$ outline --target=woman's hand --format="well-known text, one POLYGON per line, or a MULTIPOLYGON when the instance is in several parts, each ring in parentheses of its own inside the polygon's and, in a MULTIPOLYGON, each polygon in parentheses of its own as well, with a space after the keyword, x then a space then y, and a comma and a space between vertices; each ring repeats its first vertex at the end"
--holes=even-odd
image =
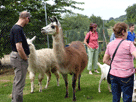
POLYGON ((92 48, 88 45, 86 46, 90 49, 92 48))
POLYGON ((87 40, 88 39, 84 39, 84 43, 89 49, 92 48, 88 45, 87 40))

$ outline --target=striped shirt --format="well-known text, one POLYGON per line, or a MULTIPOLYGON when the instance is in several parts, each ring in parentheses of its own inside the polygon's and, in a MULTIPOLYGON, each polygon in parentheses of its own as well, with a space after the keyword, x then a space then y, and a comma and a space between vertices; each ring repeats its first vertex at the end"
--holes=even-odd
POLYGON ((97 49, 98 47, 98 33, 97 32, 93 33, 90 31, 86 34, 85 40, 86 39, 88 39, 89 38, 89 44, 88 45, 93 49, 97 49), (88 37, 90 36, 90 38, 88 37))
MULTIPOLYGON (((136 49, 133 43, 133 42, 125 40, 120 44, 120 45, 115 55, 112 63, 111 68, 110 74, 118 77, 125 78, 131 76, 135 71, 133 61, 134 56, 133 58, 132 53, 132 52, 136 51, 136 49)), ((116 38, 116 39, 108 44, 107 47, 105 54, 111 55, 110 56, 112 59, 112 56, 115 50, 119 43, 122 39, 120 38, 116 38)))

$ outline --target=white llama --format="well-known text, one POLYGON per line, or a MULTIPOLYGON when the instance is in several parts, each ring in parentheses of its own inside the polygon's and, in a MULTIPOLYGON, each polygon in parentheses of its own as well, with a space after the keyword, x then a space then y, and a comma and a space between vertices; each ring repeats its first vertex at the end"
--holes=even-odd
POLYGON ((50 79, 51 79, 51 72, 54 73, 57 79, 57 84, 59 87, 59 73, 57 69, 58 65, 56 62, 53 51, 52 49, 47 49, 49 48, 37 50, 36 51, 35 47, 32 42, 35 40, 36 36, 35 36, 31 39, 27 39, 28 44, 30 49, 30 54, 28 60, 29 65, 28 68, 29 73, 29 77, 31 81, 31 93, 35 92, 34 91, 34 84, 35 74, 38 73, 39 73, 38 79, 39 83, 39 92, 42 92, 42 79, 44 78, 44 74, 48 75, 47 76, 47 83, 45 87, 46 88, 48 87, 50 79))

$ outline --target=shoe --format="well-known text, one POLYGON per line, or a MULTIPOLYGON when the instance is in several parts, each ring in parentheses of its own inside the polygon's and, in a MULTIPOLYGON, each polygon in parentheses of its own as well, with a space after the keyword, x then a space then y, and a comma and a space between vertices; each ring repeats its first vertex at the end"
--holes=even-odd
POLYGON ((90 74, 92 75, 92 72, 90 70, 89 73, 90 74))
POLYGON ((96 69, 94 72, 99 73, 101 72, 98 72, 96 69))

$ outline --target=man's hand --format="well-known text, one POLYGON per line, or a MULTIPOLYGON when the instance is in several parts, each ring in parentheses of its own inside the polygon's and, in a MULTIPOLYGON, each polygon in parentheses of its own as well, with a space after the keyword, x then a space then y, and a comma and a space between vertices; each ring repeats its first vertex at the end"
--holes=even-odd
POLYGON ((16 42, 16 48, 20 56, 23 60, 27 60, 28 59, 26 55, 22 46, 22 42, 18 42, 17 44, 16 42))

